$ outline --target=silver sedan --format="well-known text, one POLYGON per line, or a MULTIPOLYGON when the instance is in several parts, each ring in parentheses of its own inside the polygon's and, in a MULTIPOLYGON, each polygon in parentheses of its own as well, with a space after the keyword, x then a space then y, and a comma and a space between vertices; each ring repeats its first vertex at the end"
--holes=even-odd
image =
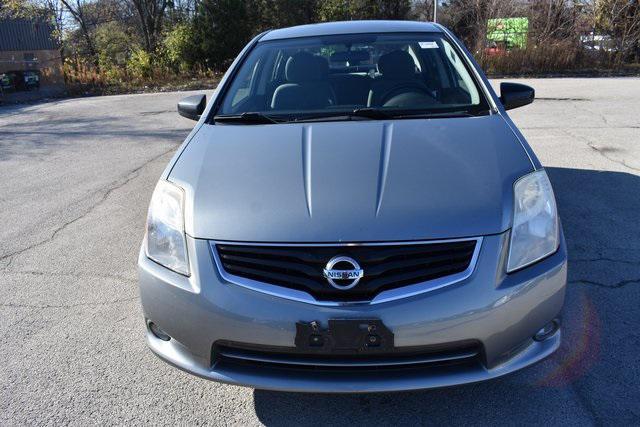
POLYGON ((422 22, 356 21, 294 27, 261 33, 239 54, 208 103, 203 95, 186 98, 178 106, 179 114, 199 121, 163 173, 152 196, 144 241, 138 259, 141 295, 150 349, 170 364, 207 379, 267 389, 313 392, 371 392, 441 387, 491 379, 531 365, 553 353, 560 344, 560 317, 566 285, 567 255, 553 191, 546 172, 505 111, 534 101, 534 89, 520 84, 503 83, 498 97, 465 47, 443 26, 422 22))

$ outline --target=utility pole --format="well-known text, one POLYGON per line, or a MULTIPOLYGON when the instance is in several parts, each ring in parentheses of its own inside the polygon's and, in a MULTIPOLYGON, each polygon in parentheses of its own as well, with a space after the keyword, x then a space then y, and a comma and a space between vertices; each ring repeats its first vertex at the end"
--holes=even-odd
POLYGON ((437 13, 438 1, 436 0, 433 1, 434 6, 433 11, 433 21, 434 23, 437 22, 437 13))

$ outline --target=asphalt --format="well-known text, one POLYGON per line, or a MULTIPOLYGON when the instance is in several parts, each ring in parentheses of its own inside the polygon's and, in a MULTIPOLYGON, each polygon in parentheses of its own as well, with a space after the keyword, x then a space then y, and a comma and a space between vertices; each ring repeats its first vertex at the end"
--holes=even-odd
POLYGON ((188 93, 168 93, 76 99, 0 108, 0 425, 48 424, 313 425, 405 425, 640 424, 640 78, 527 80, 537 91, 537 102, 511 114, 548 170, 555 189, 570 255, 569 284, 564 316, 564 340, 561 349, 549 359, 533 367, 491 382, 433 391, 367 395, 310 395, 270 392, 218 384, 190 376, 161 362, 147 350, 136 282, 136 260, 150 194, 163 168, 194 123, 175 114, 176 101, 188 93))

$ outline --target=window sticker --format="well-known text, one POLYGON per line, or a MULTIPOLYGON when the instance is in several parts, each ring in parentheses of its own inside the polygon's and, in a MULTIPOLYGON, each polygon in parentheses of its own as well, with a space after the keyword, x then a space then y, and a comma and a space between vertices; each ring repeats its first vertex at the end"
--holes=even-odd
POLYGON ((437 42, 433 41, 420 41, 419 44, 420 48, 425 49, 431 49, 438 48, 437 42))

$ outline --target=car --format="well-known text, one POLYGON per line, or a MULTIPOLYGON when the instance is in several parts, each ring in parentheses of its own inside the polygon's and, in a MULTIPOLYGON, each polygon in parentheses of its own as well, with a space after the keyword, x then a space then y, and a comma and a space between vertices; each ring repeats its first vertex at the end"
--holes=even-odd
POLYGON ((40 85, 40 70, 26 70, 21 72, 22 82, 21 86, 24 90, 39 89, 40 85))
POLYGON ((256 36, 235 59, 207 104, 205 95, 191 95, 178 103, 179 114, 198 122, 165 169, 151 196, 144 240, 138 257, 139 285, 148 346, 161 359, 192 374, 215 381, 272 390, 337 393, 398 391, 442 387, 494 379, 541 361, 557 349, 561 340, 561 315, 567 278, 567 252, 552 187, 546 172, 506 111, 533 102, 535 90, 522 84, 503 82, 498 97, 473 57, 449 30, 435 23, 396 21, 356 21, 305 25, 269 31, 256 36))
POLYGON ((16 76, 14 72, 7 72, 0 74, 0 90, 4 91, 15 90, 16 84, 16 76))
POLYGON ((505 55, 508 51, 505 43, 498 43, 494 41, 490 42, 492 43, 488 43, 484 50, 484 53, 488 56, 500 56, 505 55))

